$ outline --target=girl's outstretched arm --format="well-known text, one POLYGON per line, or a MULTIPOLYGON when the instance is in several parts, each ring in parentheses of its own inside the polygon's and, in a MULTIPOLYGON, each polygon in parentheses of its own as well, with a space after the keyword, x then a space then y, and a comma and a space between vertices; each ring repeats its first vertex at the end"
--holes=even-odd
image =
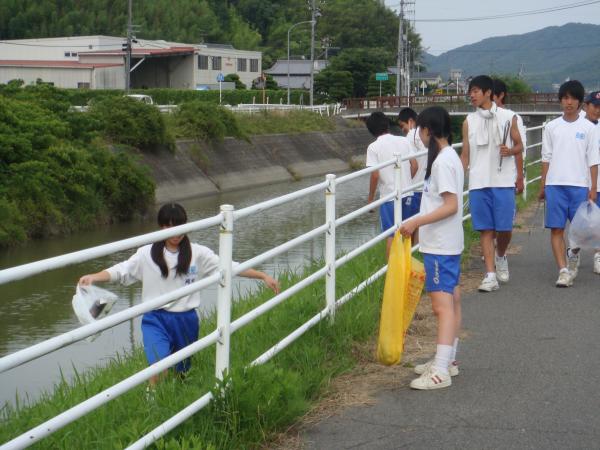
POLYGON ((96 282, 105 282, 110 281, 111 278, 109 273, 105 270, 92 274, 85 275, 80 278, 78 284, 83 285, 90 285, 96 282))
POLYGON ((427 214, 423 215, 419 215, 401 225, 400 230, 401 234, 406 237, 411 236, 416 229, 421 226, 437 222, 451 216, 457 212, 458 208, 458 199, 456 194, 448 192, 444 192, 441 194, 444 203, 441 206, 427 214))
POLYGON ((280 292, 280 286, 278 281, 264 272, 253 269, 248 269, 238 274, 243 277, 262 280, 267 286, 277 294, 280 292))

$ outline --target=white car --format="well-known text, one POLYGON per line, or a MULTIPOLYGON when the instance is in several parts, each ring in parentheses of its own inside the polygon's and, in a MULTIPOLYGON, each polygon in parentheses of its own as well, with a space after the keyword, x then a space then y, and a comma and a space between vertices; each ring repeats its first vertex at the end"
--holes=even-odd
POLYGON ((130 95, 125 95, 125 96, 133 99, 153 106, 154 102, 151 96, 147 95, 137 94, 128 94, 130 95))

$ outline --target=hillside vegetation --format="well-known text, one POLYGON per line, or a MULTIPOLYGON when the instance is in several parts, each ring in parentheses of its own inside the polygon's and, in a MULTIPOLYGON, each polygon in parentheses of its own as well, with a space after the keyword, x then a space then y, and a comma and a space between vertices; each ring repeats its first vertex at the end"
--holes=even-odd
POLYGON ((450 68, 461 68, 466 76, 487 73, 516 74, 522 67, 524 80, 536 90, 551 91, 553 83, 562 83, 567 77, 580 80, 589 89, 596 89, 600 80, 598 76, 600 69, 600 25, 571 23, 561 26, 554 26, 524 34, 489 38, 473 44, 460 47, 437 56, 426 55, 425 62, 429 70, 442 73, 444 77, 448 76, 450 68))

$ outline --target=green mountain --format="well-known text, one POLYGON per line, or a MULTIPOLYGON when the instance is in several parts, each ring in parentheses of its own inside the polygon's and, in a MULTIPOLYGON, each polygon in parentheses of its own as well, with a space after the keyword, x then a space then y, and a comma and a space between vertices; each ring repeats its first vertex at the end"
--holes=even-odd
POLYGON ((449 51, 438 56, 425 55, 424 61, 429 71, 440 72, 446 79, 451 68, 462 69, 464 76, 483 74, 508 74, 517 75, 521 71, 523 78, 537 91, 552 91, 552 83, 561 83, 567 78, 580 80, 588 89, 597 89, 600 84, 600 25, 570 23, 562 26, 553 26, 525 34, 488 38, 474 44, 463 46, 449 51))

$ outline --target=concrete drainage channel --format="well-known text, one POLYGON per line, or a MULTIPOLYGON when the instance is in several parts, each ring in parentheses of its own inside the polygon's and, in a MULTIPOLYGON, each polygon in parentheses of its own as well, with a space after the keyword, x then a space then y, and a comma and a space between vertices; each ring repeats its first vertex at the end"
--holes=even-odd
POLYGON ((176 152, 163 151, 141 155, 141 162, 149 167, 156 183, 156 202, 160 203, 192 197, 207 196, 276 183, 297 181, 305 178, 333 173, 347 172, 363 165, 367 146, 374 140, 365 128, 349 128, 332 132, 313 132, 309 133, 265 135, 252 137, 250 142, 228 138, 221 143, 207 144, 189 140, 177 141, 176 152))

